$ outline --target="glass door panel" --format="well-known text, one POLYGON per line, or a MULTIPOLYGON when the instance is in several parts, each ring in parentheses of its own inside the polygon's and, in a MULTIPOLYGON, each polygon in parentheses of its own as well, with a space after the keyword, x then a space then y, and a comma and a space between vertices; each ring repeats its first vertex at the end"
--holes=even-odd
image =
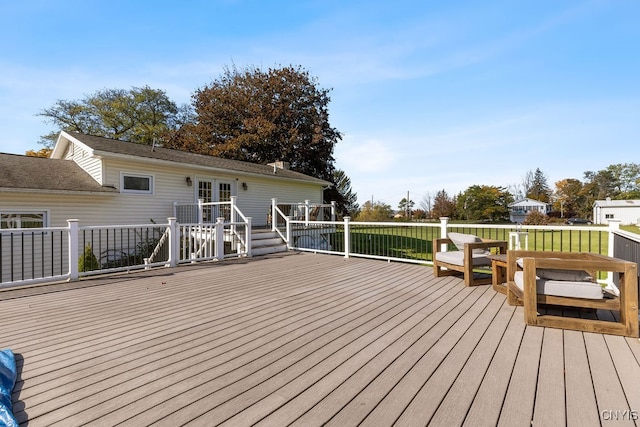
MULTIPOLYGON (((232 187, 231 183, 225 182, 218 182, 218 202, 228 202, 231 200, 232 192, 232 187)), ((221 216, 225 218, 225 221, 231 221, 231 210, 230 205, 226 204, 221 206, 221 216)))
MULTIPOLYGON (((198 180, 198 190, 197 199, 201 200, 205 203, 213 202, 214 195, 213 192, 213 181, 209 180, 198 180)), ((203 223, 211 223, 215 222, 214 211, 213 207, 209 205, 203 207, 202 218, 203 223)))

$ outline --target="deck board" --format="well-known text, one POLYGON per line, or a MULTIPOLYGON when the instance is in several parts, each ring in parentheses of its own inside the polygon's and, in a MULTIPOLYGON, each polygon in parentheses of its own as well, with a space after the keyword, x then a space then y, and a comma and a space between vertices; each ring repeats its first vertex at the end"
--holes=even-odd
POLYGON ((566 412, 564 370, 564 362, 563 331, 559 329, 550 329, 545 329, 544 334, 541 353, 533 421, 533 425, 548 426, 558 426, 566 424, 566 412))
POLYGON ((599 426, 597 407, 595 397, 591 383, 591 377, 588 358, 582 334, 576 331, 564 331, 565 345, 565 353, 564 364, 566 383, 566 413, 567 425, 576 426, 599 426))
MULTIPOLYGON (((493 321, 489 324, 485 333, 469 358, 465 361, 460 373, 448 390, 439 407, 429 422, 435 425, 463 425, 466 415, 474 400, 500 342, 504 335, 514 311, 500 298, 495 301, 503 303, 493 321)), ((445 387, 448 382, 444 382, 445 387)))
MULTIPOLYGON (((494 296, 493 291, 489 292, 483 289, 481 294, 479 290, 474 297, 464 300, 472 306, 460 304, 455 311, 450 312, 451 316, 445 316, 444 322, 439 323, 440 328, 432 328, 430 339, 435 341, 426 352, 421 346, 417 346, 412 353, 411 359, 416 361, 411 368, 367 417, 362 425, 386 425, 397 421, 405 412, 416 396, 423 388, 425 384, 432 376, 465 334, 474 324, 486 306, 494 296)), ((419 408, 412 407, 411 410, 419 410, 419 408)))
POLYGON ((493 292, 491 286, 465 287, 460 277, 434 278, 430 267, 305 253, 290 253, 217 263, 207 263, 99 277, 75 282, 0 291, 0 347, 14 350, 20 371, 14 394, 14 410, 19 421, 32 427, 55 425, 223 425, 304 426, 327 425, 507 425, 602 425, 601 410, 640 410, 640 342, 636 339, 524 326, 522 308, 507 306, 504 295, 493 292))
POLYGON ((640 380, 640 367, 637 360, 632 352, 628 343, 624 338, 613 336, 604 336, 615 366, 617 372, 619 377, 627 400, 631 408, 640 408, 640 380))
MULTIPOLYGON (((609 349, 603 335, 597 334, 585 334, 585 342, 590 363, 592 367, 591 374, 596 398, 599 410, 604 411, 611 411, 638 410, 628 406, 622 385, 619 381, 618 374, 611 360, 609 349), (615 377, 618 381, 611 381, 611 377, 615 377)), ((615 421, 616 425, 629 426, 636 425, 632 419, 628 418, 615 421)))
MULTIPOLYGON (((485 374, 481 384, 467 412, 463 425, 470 426, 494 426, 498 424, 505 395, 509 383, 524 331, 525 325, 518 313, 512 310, 511 316, 503 336, 494 354, 489 367, 485 374)), ((508 310, 508 306, 501 309, 508 310)))

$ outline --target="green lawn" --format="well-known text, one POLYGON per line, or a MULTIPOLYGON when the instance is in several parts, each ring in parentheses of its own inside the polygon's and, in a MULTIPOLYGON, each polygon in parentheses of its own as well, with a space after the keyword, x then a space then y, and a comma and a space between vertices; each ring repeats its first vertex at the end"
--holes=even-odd
MULTIPOLYGON (((354 253, 406 259, 432 261, 432 241, 440 236, 440 227, 416 227, 399 225, 395 226, 359 226, 354 221, 351 225, 351 244, 350 251, 354 253)), ((586 230, 568 230, 550 229, 546 230, 522 229, 529 233, 528 249, 533 250, 577 252, 590 252, 608 254, 608 232, 606 227, 598 226, 593 226, 586 230)), ((452 231, 477 235, 481 237, 499 240, 508 240, 511 229, 499 228, 480 228, 464 224, 450 224, 449 230, 452 231)), ((344 252, 344 232, 340 229, 328 237, 333 250, 344 252)), ((620 227, 629 232, 640 233, 640 228, 633 226, 620 227)))

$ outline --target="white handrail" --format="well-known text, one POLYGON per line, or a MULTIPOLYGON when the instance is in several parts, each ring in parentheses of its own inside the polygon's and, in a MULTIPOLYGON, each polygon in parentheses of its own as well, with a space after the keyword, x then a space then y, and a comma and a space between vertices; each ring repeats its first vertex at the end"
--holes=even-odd
POLYGON ((150 256, 144 260, 146 265, 153 263, 154 258, 156 257, 160 250, 160 249, 164 244, 170 232, 170 228, 167 228, 159 240, 158 244, 156 246, 150 256))

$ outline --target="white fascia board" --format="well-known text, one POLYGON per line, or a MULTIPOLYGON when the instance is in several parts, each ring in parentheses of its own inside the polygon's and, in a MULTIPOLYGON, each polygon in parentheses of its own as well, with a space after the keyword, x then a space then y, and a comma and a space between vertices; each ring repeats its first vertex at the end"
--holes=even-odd
POLYGON ((33 189, 0 187, 0 193, 18 193, 41 194, 54 194, 77 195, 107 196, 115 196, 121 193, 114 191, 87 191, 65 190, 53 190, 33 189))
POLYGON ((76 144, 88 152, 93 156, 94 154, 94 150, 65 131, 61 131, 50 157, 54 159, 61 159, 70 142, 71 143, 76 144))

